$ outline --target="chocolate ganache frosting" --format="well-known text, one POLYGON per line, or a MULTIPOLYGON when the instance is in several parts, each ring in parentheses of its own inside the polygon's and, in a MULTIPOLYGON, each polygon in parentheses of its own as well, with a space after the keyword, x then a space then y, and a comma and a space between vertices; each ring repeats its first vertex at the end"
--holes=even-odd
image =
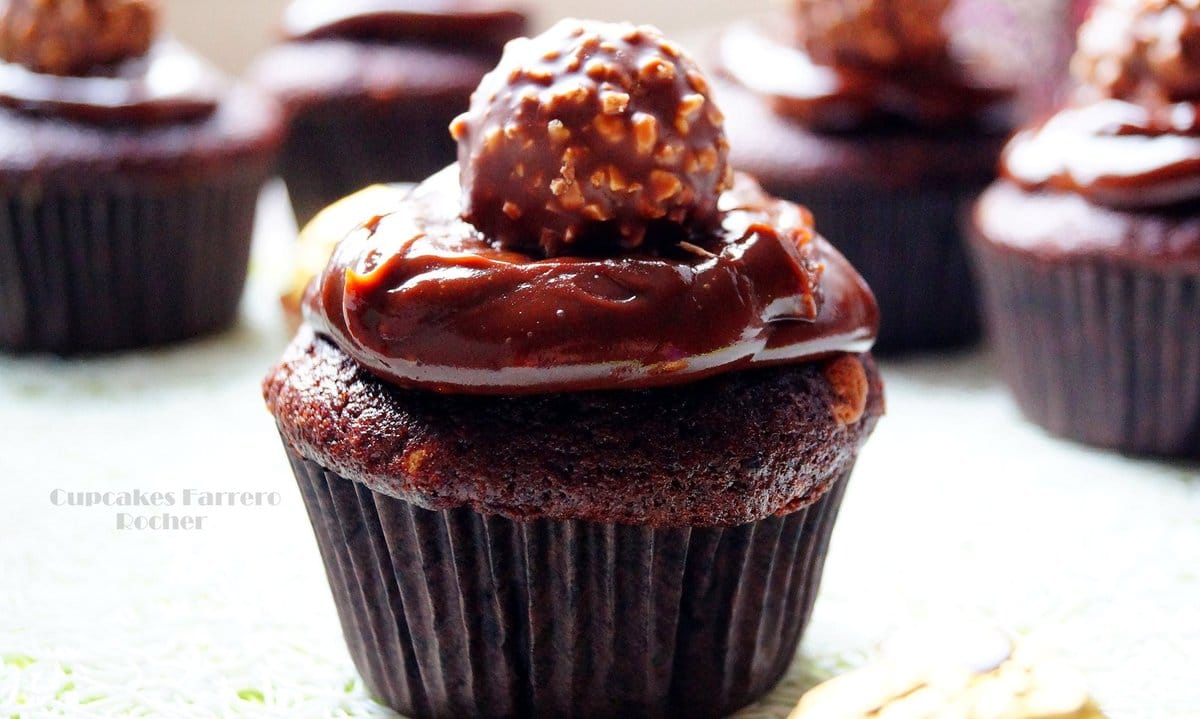
POLYGON ((0 6, 0 105, 38 114, 101 124, 150 124, 204 119, 216 111, 224 82, 219 73, 175 41, 158 36, 158 6, 148 0, 8 0, 0 6))
POLYGON ((1073 103, 1036 127, 1020 132, 1009 144, 1002 159, 1002 172, 1008 179, 1029 190, 1045 189, 1077 193, 1092 202, 1118 208, 1154 208, 1192 202, 1200 197, 1200 6, 1193 0, 1103 0, 1080 30, 1078 49, 1071 68, 1079 85, 1073 103))
POLYGON ((815 232, 807 209, 768 197, 753 180, 729 171, 721 115, 692 59, 650 27, 564 20, 538 39, 510 43, 499 66, 481 84, 468 111, 452 125, 460 146, 460 162, 425 181, 392 212, 368 220, 343 240, 305 299, 307 321, 372 373, 401 386, 467 394, 519 394, 649 387, 692 381, 721 372, 869 350, 874 340, 879 314, 869 288, 844 258, 815 232))
POLYGON ((945 28, 951 0, 795 0, 793 14, 737 24, 721 36, 718 52, 722 71, 744 86, 768 98, 776 110, 817 129, 838 130, 897 120, 921 127, 972 123, 1004 125, 1014 93, 1006 67, 965 59, 945 28))
POLYGON ((506 41, 522 33, 526 23, 525 15, 509 6, 489 0, 337 0, 293 0, 284 13, 284 32, 288 40, 345 39, 367 41, 392 42, 411 40, 435 43, 451 43, 458 47, 463 46, 500 49, 506 41))

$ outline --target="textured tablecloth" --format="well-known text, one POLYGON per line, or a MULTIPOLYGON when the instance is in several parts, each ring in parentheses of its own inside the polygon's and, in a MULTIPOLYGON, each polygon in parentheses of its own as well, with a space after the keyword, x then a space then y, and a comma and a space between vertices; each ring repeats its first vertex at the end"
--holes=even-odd
MULTIPOLYGON (((346 654, 313 537, 257 383, 288 340, 275 302, 288 231, 275 191, 266 205, 242 323, 224 335, 174 348, 102 360, 0 359, 0 717, 43 717, 394 717, 368 697, 346 654), (184 490, 279 492, 278 506, 166 508, 176 514, 204 515, 202 530, 116 530, 118 507, 55 506, 52 492, 167 491, 181 499, 184 490)), ((879 640, 912 623, 978 619, 1052 645, 1086 673, 1096 696, 1112 717, 1158 719, 1200 716, 1200 467, 1126 459, 1054 440, 1023 422, 995 376, 986 352, 884 363, 890 410, 864 454, 845 500, 813 621, 791 674, 769 699, 742 717, 784 717, 804 687, 820 677, 863 661, 879 640)))

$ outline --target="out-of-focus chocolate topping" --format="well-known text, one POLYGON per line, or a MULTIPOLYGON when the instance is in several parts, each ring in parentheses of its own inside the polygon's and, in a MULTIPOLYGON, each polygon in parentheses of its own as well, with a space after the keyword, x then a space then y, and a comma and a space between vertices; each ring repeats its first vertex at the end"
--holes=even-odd
POLYGON ((1193 202, 1200 199, 1200 4, 1195 0, 1102 0, 1079 31, 1079 48, 1071 66, 1079 85, 1074 102, 1040 125, 1018 133, 1006 148, 1001 164, 1003 175, 1027 189, 1048 189, 1078 193, 1091 201, 1115 207, 1146 208, 1193 202))
POLYGON ((120 63, 106 74, 81 77, 37 74, 17 64, 0 64, 0 105, 40 115, 64 118, 95 124, 113 124, 151 125, 202 120, 214 113, 229 82, 221 73, 189 50, 173 40, 160 40, 142 57, 120 63))
MULTIPOLYGON (((708 84, 691 57, 652 28, 617 23, 562 21, 540 37, 510 42, 497 68, 486 76, 472 97, 470 109, 451 125, 459 146, 464 218, 503 248, 542 252, 547 256, 640 247, 652 222, 664 221, 695 235, 716 225, 718 196, 732 181, 722 115, 710 97, 708 84)), ((683 238, 683 234, 662 232, 655 236, 683 238)))
POLYGON ((651 28, 574 21, 558 25, 539 39, 511 43, 500 66, 479 85, 470 111, 453 124, 463 162, 428 179, 385 216, 370 218, 342 241, 325 271, 310 288, 305 304, 307 320, 368 370, 397 385, 453 393, 518 394, 650 387, 692 381, 724 371, 868 350, 874 342, 879 313, 869 288, 844 258, 815 233, 808 210, 766 196, 752 179, 734 176, 726 164, 726 142, 705 79, 681 51, 651 28))
POLYGON ((786 27, 792 20, 782 18, 768 27, 757 21, 745 21, 726 30, 719 43, 721 69, 741 85, 767 98, 778 113, 818 130, 847 130, 869 125, 903 123, 920 127, 951 126, 964 123, 993 130, 1010 127, 1012 87, 963 73, 962 67, 949 61, 920 68, 889 71, 876 67, 827 65, 818 63, 804 50, 789 43, 786 27))
POLYGON ((306 304, 307 321, 373 373, 399 385, 453 393, 514 394, 648 387, 693 381, 719 372, 813 359, 839 352, 865 352, 873 343, 879 318, 875 300, 860 276, 836 250, 814 234, 807 210, 769 197, 743 175, 722 198, 722 223, 711 231, 708 251, 678 245, 658 253, 631 252, 615 257, 544 257, 496 248, 487 236, 459 218, 457 171, 452 166, 416 189, 396 212, 372 219, 341 242, 328 268, 310 289, 306 304))
POLYGON ((396 42, 409 41, 453 44, 457 48, 473 48, 499 51, 506 41, 525 33, 527 21, 525 14, 506 3, 483 0, 294 0, 284 12, 283 30, 287 39, 300 41, 330 39, 339 39, 375 42, 396 42))
POLYGON ((948 48, 948 41, 942 23, 951 0, 796 0, 796 34, 801 44, 816 62, 826 65, 879 67, 884 68, 928 66, 944 61, 948 48))
POLYGON ((6 4, 0 1, 0 54, 7 62, 0 63, 0 105, 32 113, 100 124, 154 124, 204 119, 215 111, 227 83, 217 70, 171 39, 154 39, 158 24, 156 5, 146 0, 12 0, 6 4))
POLYGON ((6 0, 0 4, 0 60, 20 64, 34 72, 56 75, 87 75, 107 66, 144 55, 149 49, 156 34, 158 17, 157 6, 149 0, 6 0))
POLYGON ((720 38, 719 57, 722 70, 745 87, 768 98, 776 111, 819 130, 846 130, 876 123, 892 124, 898 121, 918 126, 979 125, 986 127, 1009 127, 1014 87, 1010 79, 1014 70, 997 63, 966 62, 960 59, 943 21, 949 0, 796 0, 794 14, 736 24, 720 38))

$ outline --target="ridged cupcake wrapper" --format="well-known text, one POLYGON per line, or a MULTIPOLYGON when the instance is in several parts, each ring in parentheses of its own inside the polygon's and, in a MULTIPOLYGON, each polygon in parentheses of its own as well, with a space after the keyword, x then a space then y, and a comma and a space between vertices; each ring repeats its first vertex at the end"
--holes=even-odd
POLYGON ((881 309, 881 326, 876 351, 885 353, 968 345, 980 337, 980 325, 977 294, 960 228, 961 209, 983 186, 977 188, 951 189, 928 188, 907 192, 867 188, 796 188, 785 194, 811 209, 819 232, 828 239, 851 261, 872 288, 881 309))
POLYGON ((290 459, 311 518, 351 654, 372 693, 397 711, 412 717, 559 717, 563 718, 722 717, 762 696, 788 668, 812 609, 831 532, 848 477, 839 478, 818 502, 802 511, 733 528, 670 529, 545 520, 524 523, 463 509, 435 512, 377 493, 292 453, 290 459))
POLYGON ((324 105, 294 116, 280 161, 280 173, 286 183, 298 224, 302 226, 328 205, 372 184, 422 180, 453 162, 456 155, 455 145, 447 129, 457 114, 467 108, 465 97, 431 98, 389 102, 340 100, 334 105, 324 105))
POLYGON ((0 349, 20 352, 91 353, 154 345, 216 330, 233 323, 246 276, 256 202, 265 173, 260 177, 173 184, 148 180, 137 183, 96 183, 88 190, 9 188, 0 204, 0 349))
POLYGON ((1014 392, 1020 408, 1031 419, 1057 435, 1134 454, 1200 458, 1200 276, 1156 272, 1086 259, 1069 262, 1049 262, 981 246, 979 260, 986 293, 987 313, 1002 375, 1014 392))

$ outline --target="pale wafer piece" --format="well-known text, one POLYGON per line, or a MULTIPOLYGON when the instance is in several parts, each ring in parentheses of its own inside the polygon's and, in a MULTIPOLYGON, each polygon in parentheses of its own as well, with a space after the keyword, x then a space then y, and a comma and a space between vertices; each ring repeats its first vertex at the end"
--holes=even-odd
POLYGON ((807 692, 788 719, 1105 719, 1090 697, 1082 676, 1071 667, 1029 644, 1014 644, 1003 634, 993 630, 957 629, 942 636, 913 636, 884 651, 884 657, 864 667, 835 678, 807 692))
POLYGON ((297 240, 294 267, 290 280, 281 300, 286 315, 293 325, 298 325, 301 320, 302 304, 305 292, 312 279, 324 270, 337 244, 349 233, 363 223, 394 208, 412 189, 412 184, 372 185, 331 205, 319 213, 300 232, 297 240))

